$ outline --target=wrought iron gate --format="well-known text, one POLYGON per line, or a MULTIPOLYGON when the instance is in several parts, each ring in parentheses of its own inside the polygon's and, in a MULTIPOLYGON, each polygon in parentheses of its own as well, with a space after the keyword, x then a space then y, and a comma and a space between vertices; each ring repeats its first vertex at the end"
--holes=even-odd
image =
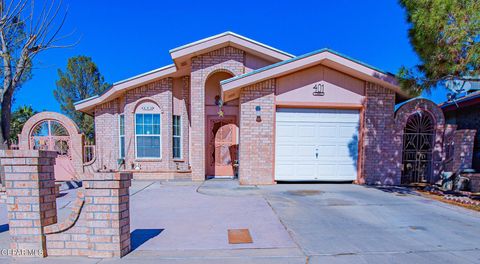
POLYGON ((403 184, 418 183, 428 182, 430 180, 432 173, 432 155, 435 129, 432 117, 427 112, 418 112, 411 115, 408 119, 404 130, 403 143, 403 166, 401 182, 403 184))

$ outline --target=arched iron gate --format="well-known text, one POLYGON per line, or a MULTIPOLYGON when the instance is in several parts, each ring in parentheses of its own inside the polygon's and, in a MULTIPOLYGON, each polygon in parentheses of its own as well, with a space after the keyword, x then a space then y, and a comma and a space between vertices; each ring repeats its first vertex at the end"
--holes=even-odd
POLYGON ((401 182, 403 184, 420 183, 429 182, 433 172, 432 169, 432 156, 435 130, 433 118, 427 112, 420 111, 410 115, 404 128, 403 143, 403 168, 401 182))

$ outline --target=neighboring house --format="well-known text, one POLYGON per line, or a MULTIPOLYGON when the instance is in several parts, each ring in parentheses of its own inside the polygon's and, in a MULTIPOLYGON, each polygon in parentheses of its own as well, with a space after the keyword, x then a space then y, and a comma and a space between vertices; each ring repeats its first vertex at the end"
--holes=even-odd
POLYGON ((429 100, 411 100, 395 112, 394 105, 410 98, 397 84, 393 75, 328 49, 319 50, 300 56, 295 56, 231 32, 221 34, 185 45, 170 51, 173 64, 116 83, 104 93, 76 103, 76 109, 95 117, 96 159, 90 170, 130 170, 137 179, 189 179, 201 181, 210 176, 227 177, 238 175, 241 184, 269 184, 283 180, 355 181, 372 184, 392 184, 433 181, 437 178, 442 158, 444 118, 441 110, 429 100), (424 143, 416 150, 416 135, 422 135, 424 143), (418 121, 427 122, 429 126, 419 128, 418 121))
MULTIPOLYGON (((457 125, 457 129, 474 129, 478 131, 480 130, 480 91, 474 91, 476 92, 469 93, 462 97, 457 98, 453 101, 446 102, 439 105, 442 109, 445 115, 446 123, 449 124, 457 125)), ((475 139, 473 154, 473 163, 472 167, 477 171, 480 171, 480 133, 477 133, 475 139)), ((471 85, 476 87, 476 89, 480 89, 480 82, 476 82, 471 85)))

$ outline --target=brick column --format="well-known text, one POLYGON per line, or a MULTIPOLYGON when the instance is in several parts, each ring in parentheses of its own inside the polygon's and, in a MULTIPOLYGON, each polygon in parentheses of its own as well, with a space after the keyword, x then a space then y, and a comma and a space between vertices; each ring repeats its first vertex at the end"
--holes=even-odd
POLYGON ((395 102, 395 93, 390 89, 371 83, 366 82, 365 95, 363 118, 363 150, 362 167, 363 171, 360 176, 359 181, 367 184, 384 185, 395 185, 400 183, 401 145, 401 140, 402 136, 395 136, 394 110, 395 102))
POLYGON ((476 130, 466 129, 462 130, 458 130, 454 132, 454 141, 453 168, 452 168, 455 173, 458 170, 468 169, 472 168, 473 153, 476 130))
POLYGON ((21 250, 33 250, 22 254, 18 254, 18 256, 46 256, 46 245, 43 227, 57 222, 55 197, 54 168, 56 153, 52 151, 26 150, 0 150, 1 163, 4 169, 6 179, 5 183, 7 198, 9 225, 9 229, 11 240, 11 248, 21 250))
POLYGON ((271 79, 251 86, 243 88, 240 95, 240 131, 239 158, 240 162, 239 171, 239 178, 240 184, 274 184, 274 152, 275 102, 274 94, 275 88, 275 79, 271 79), (256 111, 257 106, 261 106, 261 119, 257 120, 256 111))
POLYGON ((88 238, 88 246, 90 250, 89 257, 121 257, 130 252, 130 231, 129 208, 129 188, 131 184, 132 173, 115 173, 96 173, 83 181, 85 191, 86 213, 86 219, 87 225, 90 229, 90 234, 88 238))

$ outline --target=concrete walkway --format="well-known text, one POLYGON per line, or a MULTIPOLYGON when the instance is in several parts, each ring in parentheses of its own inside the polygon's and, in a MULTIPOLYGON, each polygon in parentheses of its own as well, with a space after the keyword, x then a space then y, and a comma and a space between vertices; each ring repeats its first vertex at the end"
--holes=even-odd
MULTIPOLYGON (((123 259, 47 258, 35 263, 97 263, 241 263, 480 263, 480 213, 424 198, 401 188, 376 188, 347 184, 279 184, 271 186, 239 186, 236 181, 212 180, 201 184, 185 182, 134 182, 131 189, 131 226, 133 251, 123 259), (226 231, 231 228, 248 228, 252 235, 254 243, 232 245, 228 243, 226 231)), ((0 263, 31 263, 35 260, 0 258, 0 263)), ((64 205, 59 211, 68 209, 68 195, 56 203, 64 205)), ((6 247, 4 241, 8 232, 0 232, 0 247, 6 247)), ((5 218, 6 210, 0 205, 0 227, 5 218)))

